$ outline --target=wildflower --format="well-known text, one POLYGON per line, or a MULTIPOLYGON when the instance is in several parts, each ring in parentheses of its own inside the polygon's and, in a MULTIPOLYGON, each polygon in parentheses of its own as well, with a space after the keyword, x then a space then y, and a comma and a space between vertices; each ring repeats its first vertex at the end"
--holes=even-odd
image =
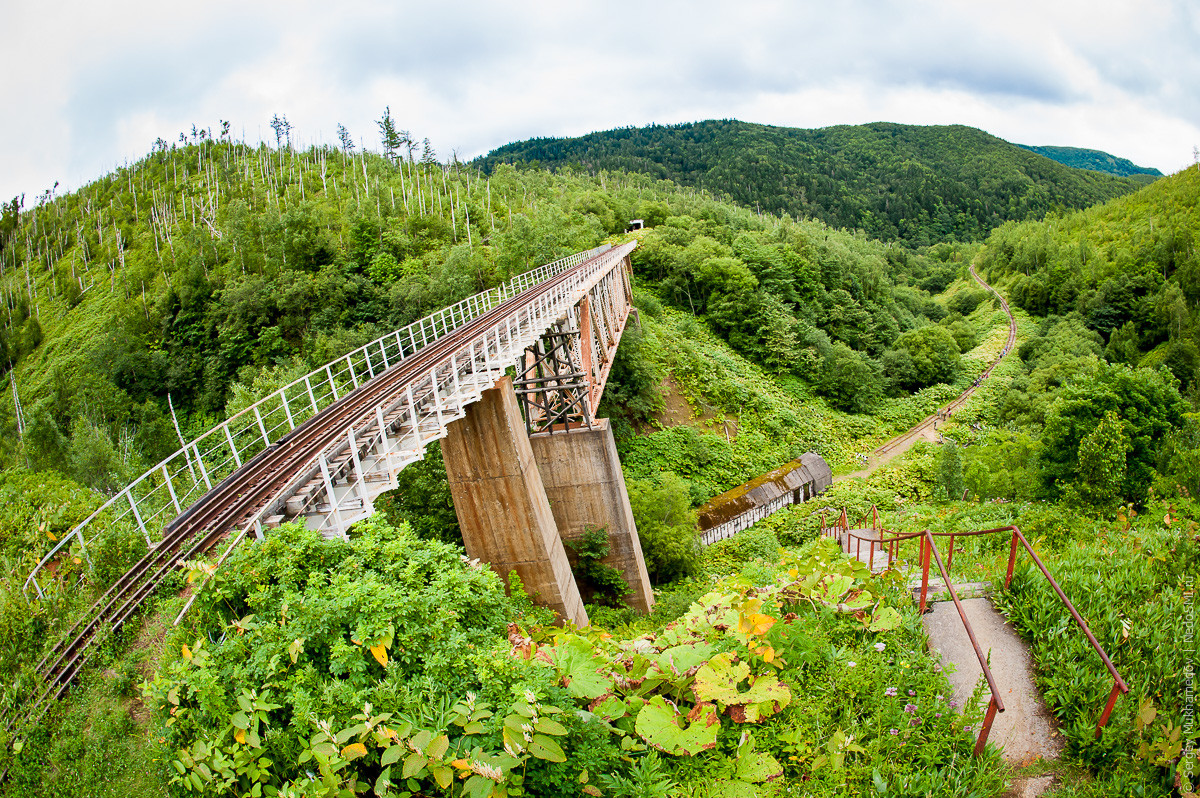
POLYGON ((904 712, 912 714, 917 709, 916 705, 909 703, 907 703, 904 708, 904 712))
POLYGON ((851 668, 856 667, 856 663, 854 661, 850 661, 847 663, 847 667, 851 668))
POLYGON ((972 730, 972 726, 970 724, 966 724, 968 725, 965 725, 963 730, 967 732, 969 732, 972 730))
POLYGON ((916 695, 916 691, 911 689, 907 691, 909 696, 914 696, 916 695))
POLYGON ((938 712, 940 713, 935 713, 935 717, 940 718, 942 715, 942 713, 938 712))
POLYGON ((955 700, 952 700, 948 702, 948 706, 951 708, 956 708, 959 706, 959 702, 955 700))
POLYGON ((890 734, 894 736, 894 735, 898 735, 898 729, 894 728, 890 729, 890 734))
POLYGON ((886 649, 886 644, 882 642, 878 642, 874 644, 874 648, 881 653, 886 649))
POLYGON ((492 766, 473 760, 470 764, 471 771, 479 775, 496 782, 500 782, 504 776, 502 768, 492 766))
POLYGON ((911 722, 910 720, 910 725, 915 726, 917 726, 921 724, 921 719, 919 718, 914 718, 911 722))
POLYGON ((940 701, 944 700, 944 695, 942 694, 937 694, 936 697, 937 700, 940 701))
POLYGON ((897 695, 897 687, 887 687, 885 691, 885 696, 893 697, 897 695))

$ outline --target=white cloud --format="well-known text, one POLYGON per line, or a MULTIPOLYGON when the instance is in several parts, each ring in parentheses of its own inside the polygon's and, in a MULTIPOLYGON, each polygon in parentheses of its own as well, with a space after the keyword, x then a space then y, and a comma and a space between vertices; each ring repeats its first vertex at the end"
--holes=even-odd
POLYGON ((396 3, 366 0, 341 4, 214 1, 198 7, 125 0, 100 4, 74 0, 51 0, 0 9, 0 49, 22 74, 0 86, 0 198, 38 192, 60 179, 69 188, 98 177, 118 162, 143 156, 155 139, 231 119, 235 133, 269 138, 272 114, 287 114, 302 141, 332 140, 339 121, 373 148, 377 142, 376 120, 386 104, 403 127, 430 138, 444 157, 454 148, 465 158, 522 137, 578 134, 620 126, 732 117, 763 123, 809 127, 872 121, 973 125, 1015 142, 1092 147, 1170 172, 1187 164, 1200 135, 1200 10, 1189 0, 1018 2, 988 5, 964 0, 853 0, 837 4, 759 0, 738 5, 708 0, 643 3, 396 3))

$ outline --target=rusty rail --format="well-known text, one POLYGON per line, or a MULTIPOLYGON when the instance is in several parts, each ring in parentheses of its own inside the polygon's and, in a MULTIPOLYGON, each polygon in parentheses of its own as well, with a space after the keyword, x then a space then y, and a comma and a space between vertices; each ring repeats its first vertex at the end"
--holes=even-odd
POLYGON ((1003 310, 1009 318, 1009 329, 1006 343, 1001 353, 988 365, 974 384, 935 413, 926 417, 916 425, 882 444, 874 450, 873 454, 883 454, 902 444, 910 438, 920 433, 932 424, 936 425, 937 421, 946 419, 965 404, 982 382, 989 378, 995 368, 1011 351, 1016 339, 1017 325, 1006 300, 993 287, 982 280, 976 272, 972 263, 969 267, 970 275, 985 289, 995 295, 1003 310))
MULTIPOLYGON (((962 609, 957 594, 948 580, 957 538, 1004 533, 1011 534, 1010 551, 1004 587, 1009 590, 1015 568, 1018 545, 1023 546, 1084 634, 1114 680, 1114 684, 1097 724, 1095 736, 1099 738, 1113 711, 1117 698, 1130 690, 1081 615, 1064 592, 1018 527, 1009 526, 992 529, 957 532, 930 532, 889 534, 878 523, 876 510, 873 506, 873 528, 880 536, 879 540, 869 539, 854 534, 849 530, 844 510, 838 525, 827 530, 822 514, 823 533, 837 529, 843 534, 836 538, 846 552, 851 553, 849 539, 855 539, 856 557, 864 540, 887 547, 889 569, 899 556, 899 547, 904 541, 918 539, 920 546, 919 560, 922 570, 920 610, 923 614, 928 604, 928 596, 930 561, 926 547, 931 545, 950 593, 961 615, 962 609), (933 541, 934 537, 949 537, 949 549, 944 565, 933 541)), ((994 712, 989 706, 988 729, 994 712)), ((974 644, 974 638, 968 624, 968 634, 974 644)), ((872 564, 874 548, 872 544, 871 555, 872 564)), ((977 744, 977 752, 982 749, 977 744)))
POLYGON ((937 565, 947 589, 954 603, 969 639, 975 652, 991 694, 984 720, 977 737, 974 753, 977 756, 983 753, 996 713, 1005 711, 998 689, 986 658, 977 641, 972 627, 966 615, 965 610, 949 577, 948 567, 943 561, 934 541, 932 532, 925 530, 921 537, 921 558, 923 574, 922 597, 920 611, 924 613, 926 607, 927 591, 931 554, 937 565))

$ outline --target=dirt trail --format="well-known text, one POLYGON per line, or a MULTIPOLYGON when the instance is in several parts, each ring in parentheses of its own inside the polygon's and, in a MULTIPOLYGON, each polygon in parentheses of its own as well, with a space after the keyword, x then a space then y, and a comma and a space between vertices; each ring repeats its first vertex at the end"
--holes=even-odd
POLYGON ((990 377, 993 370, 1012 350, 1016 337, 1016 322, 1006 301, 997 291, 979 277, 972 263, 969 269, 972 277, 985 289, 995 295, 1009 319, 1009 333, 1007 342, 1000 354, 984 371, 976 383, 946 405, 911 428, 881 445, 870 453, 862 469, 836 476, 833 481, 865 477, 902 454, 920 440, 938 441, 937 423, 964 405, 980 384, 990 377))

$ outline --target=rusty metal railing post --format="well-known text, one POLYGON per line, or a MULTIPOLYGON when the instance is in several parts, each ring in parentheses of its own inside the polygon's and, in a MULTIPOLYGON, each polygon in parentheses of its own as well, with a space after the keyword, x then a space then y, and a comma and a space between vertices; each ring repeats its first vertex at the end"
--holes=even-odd
POLYGON ((1117 698, 1124 692, 1128 690, 1121 682, 1120 678, 1116 678, 1105 708, 1099 720, 1096 728, 1095 737, 1097 739, 1101 738, 1102 729, 1106 724, 1114 708, 1117 698))
POLYGON ((985 718, 976 742, 975 752, 976 756, 983 751, 996 713, 1005 711, 1003 703, 986 658, 977 641, 960 599, 951 582, 948 570, 935 546, 932 533, 926 530, 924 536, 927 540, 930 556, 936 558, 940 574, 954 603, 965 630, 974 650, 991 694, 991 698, 985 718))
POLYGON ((949 550, 946 565, 948 574, 952 569, 952 564, 955 545, 955 535, 951 533, 950 537, 949 550))
POLYGON ((920 558, 922 566, 922 580, 920 610, 921 614, 925 613, 927 606, 929 573, 930 567, 930 550, 933 542, 925 534, 920 539, 920 558))
POLYGON ((977 739, 974 751, 974 756, 978 756, 983 753, 997 709, 996 697, 993 695, 989 703, 987 711, 977 739))
POLYGON ((1015 527, 1013 529, 1008 563, 1005 584, 1006 591, 1010 587, 1012 579, 1014 573, 1015 563, 1018 545, 1018 533, 1015 527))

